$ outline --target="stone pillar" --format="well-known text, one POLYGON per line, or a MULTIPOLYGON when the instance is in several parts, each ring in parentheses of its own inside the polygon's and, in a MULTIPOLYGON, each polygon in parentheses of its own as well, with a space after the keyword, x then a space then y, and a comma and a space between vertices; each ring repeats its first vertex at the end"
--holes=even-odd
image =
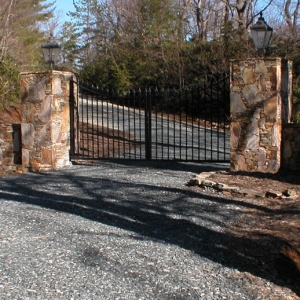
MULTIPOLYGON (((291 72, 283 72, 283 60, 280 58, 268 58, 264 59, 258 59, 236 60, 231 61, 231 115, 230 138, 230 150, 231 170, 235 171, 264 172, 275 173, 279 170, 281 161, 282 112, 283 90, 283 74, 287 74, 291 77, 291 72)), ((285 118, 289 120, 289 115, 285 110, 285 118)))
POLYGON ((21 73, 22 112, 21 130, 22 154, 22 164, 24 169, 29 169, 35 171, 40 171, 60 168, 70 164, 69 152, 70 150, 70 123, 69 100, 70 93, 69 89, 70 85, 70 80, 74 73, 58 71, 48 71, 50 72, 25 73, 21 73))

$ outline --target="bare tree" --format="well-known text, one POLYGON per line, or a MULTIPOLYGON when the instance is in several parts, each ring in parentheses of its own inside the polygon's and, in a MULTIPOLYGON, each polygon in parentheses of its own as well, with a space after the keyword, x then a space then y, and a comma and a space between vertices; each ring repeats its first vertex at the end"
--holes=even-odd
POLYGON ((7 46, 9 36, 11 35, 10 25, 10 21, 13 16, 12 12, 12 8, 15 0, 11 0, 8 2, 4 0, 1 0, 0 5, 2 8, 0 12, 0 21, 2 29, 2 31, 0 37, 0 60, 2 60, 7 54, 8 44, 7 46))

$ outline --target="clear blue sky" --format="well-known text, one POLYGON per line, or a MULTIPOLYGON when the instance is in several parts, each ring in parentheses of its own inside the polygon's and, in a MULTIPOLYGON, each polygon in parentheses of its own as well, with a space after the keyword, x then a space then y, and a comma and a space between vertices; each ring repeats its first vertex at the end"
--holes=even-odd
MULTIPOLYGON (((66 14, 70 11, 74 11, 73 0, 56 0, 55 2, 56 2, 54 6, 55 6, 57 11, 60 11, 61 15, 62 13, 63 22, 68 20, 68 16, 66 14)), ((55 1, 53 0, 49 0, 46 2, 53 2, 55 1)))

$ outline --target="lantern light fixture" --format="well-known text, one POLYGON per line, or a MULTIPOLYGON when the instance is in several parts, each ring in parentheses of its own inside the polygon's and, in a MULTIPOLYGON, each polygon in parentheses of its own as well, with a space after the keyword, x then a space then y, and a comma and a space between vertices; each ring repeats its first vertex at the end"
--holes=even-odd
POLYGON ((47 64, 48 63, 51 69, 57 62, 59 58, 59 56, 61 52, 61 47, 58 43, 54 41, 53 35, 51 32, 49 41, 41 46, 44 58, 47 64))
POLYGON ((261 53, 264 54, 269 45, 271 37, 272 37, 273 29, 272 27, 268 25, 262 15, 262 12, 260 12, 260 16, 256 24, 250 27, 251 35, 252 36, 255 48, 261 53))

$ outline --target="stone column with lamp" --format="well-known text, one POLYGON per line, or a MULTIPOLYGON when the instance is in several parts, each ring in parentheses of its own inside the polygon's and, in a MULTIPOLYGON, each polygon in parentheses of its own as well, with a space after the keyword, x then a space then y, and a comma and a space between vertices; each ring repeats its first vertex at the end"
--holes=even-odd
POLYGON ((252 58, 241 60, 231 60, 231 115, 230 138, 230 161, 232 171, 264 172, 275 173, 279 171, 281 163, 281 147, 283 102, 289 101, 283 95, 284 83, 291 81, 291 72, 283 72, 285 64, 289 63, 280 58, 264 57, 272 34, 272 28, 265 21, 261 14, 257 23, 251 27, 252 37, 259 56, 258 58, 252 58))
POLYGON ((69 72, 53 70, 53 68, 59 57, 60 47, 57 43, 52 41, 42 46, 45 61, 49 64, 51 70, 44 72, 31 72, 21 73, 22 111, 22 121, 21 125, 22 143, 22 165, 25 170, 40 171, 60 168, 70 164, 69 152, 70 150, 70 116, 69 109, 70 81, 73 77, 73 73, 69 72))

